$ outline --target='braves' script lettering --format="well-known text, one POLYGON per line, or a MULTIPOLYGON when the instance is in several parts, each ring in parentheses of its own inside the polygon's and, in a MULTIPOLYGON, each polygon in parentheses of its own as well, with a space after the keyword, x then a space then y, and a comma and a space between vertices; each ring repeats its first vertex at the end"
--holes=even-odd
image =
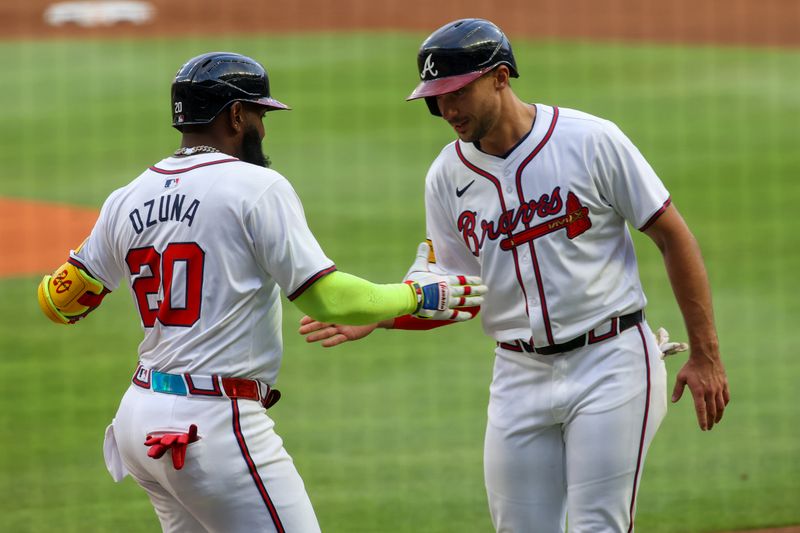
POLYGON ((465 210, 458 216, 457 227, 468 249, 477 257, 487 238, 493 241, 504 237, 502 249, 509 249, 515 246, 515 236, 523 235, 519 242, 525 242, 564 227, 568 228, 568 237, 571 239, 589 228, 591 224, 588 220, 588 209, 582 206, 573 192, 568 194, 567 211, 566 215, 542 224, 547 226, 546 231, 541 231, 545 228, 530 228, 530 223, 537 217, 542 218, 559 214, 564 206, 559 186, 549 194, 544 194, 537 199, 524 203, 515 209, 503 211, 495 220, 478 219, 478 214, 474 211, 465 210), (581 219, 580 228, 574 226, 579 218, 581 219), (523 231, 515 233, 518 228, 523 231))

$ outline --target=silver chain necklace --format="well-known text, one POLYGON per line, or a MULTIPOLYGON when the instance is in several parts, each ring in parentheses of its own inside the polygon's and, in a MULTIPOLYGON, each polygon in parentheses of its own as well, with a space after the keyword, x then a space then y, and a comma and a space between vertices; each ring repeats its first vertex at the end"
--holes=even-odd
POLYGON ((175 156, 187 156, 194 155, 200 153, 218 153, 221 151, 211 146, 203 145, 191 147, 182 147, 176 150, 174 153, 175 156))

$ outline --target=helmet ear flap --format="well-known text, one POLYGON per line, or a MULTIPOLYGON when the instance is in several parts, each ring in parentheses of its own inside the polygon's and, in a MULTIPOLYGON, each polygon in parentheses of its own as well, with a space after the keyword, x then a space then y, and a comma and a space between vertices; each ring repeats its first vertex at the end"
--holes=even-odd
POLYGON ((439 109, 439 107, 435 97, 431 96, 432 97, 425 97, 425 101, 432 115, 441 117, 442 115, 439 109))

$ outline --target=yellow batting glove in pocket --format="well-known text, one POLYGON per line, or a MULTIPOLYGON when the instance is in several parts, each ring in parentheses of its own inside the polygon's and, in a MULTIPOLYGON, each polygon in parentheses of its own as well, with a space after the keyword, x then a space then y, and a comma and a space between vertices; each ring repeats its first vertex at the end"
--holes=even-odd
POLYGON ((38 287, 38 301, 43 312, 51 321, 61 324, 71 324, 76 322, 98 307, 105 295, 109 292, 102 283, 94 278, 81 268, 72 263, 67 262, 56 270, 53 274, 44 276, 38 287))

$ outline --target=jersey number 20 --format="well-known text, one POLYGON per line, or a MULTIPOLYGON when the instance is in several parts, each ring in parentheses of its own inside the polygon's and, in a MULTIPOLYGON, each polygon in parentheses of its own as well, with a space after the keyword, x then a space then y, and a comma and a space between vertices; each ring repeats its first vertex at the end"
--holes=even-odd
POLYGON ((126 261, 132 276, 138 276, 132 283, 139 311, 145 327, 153 327, 157 319, 162 325, 190 327, 199 319, 201 309, 204 262, 204 252, 197 243, 188 243, 170 243, 161 254, 152 246, 128 250, 126 261), (175 293, 183 293, 182 301, 176 301, 175 293), (141 270, 145 266, 149 267, 149 275, 141 270), (159 294, 163 294, 163 300, 155 301, 159 294), (182 283, 182 287, 177 287, 177 283, 182 283), (179 264, 183 268, 176 268, 179 264), (152 306, 154 300, 156 305, 152 306))

